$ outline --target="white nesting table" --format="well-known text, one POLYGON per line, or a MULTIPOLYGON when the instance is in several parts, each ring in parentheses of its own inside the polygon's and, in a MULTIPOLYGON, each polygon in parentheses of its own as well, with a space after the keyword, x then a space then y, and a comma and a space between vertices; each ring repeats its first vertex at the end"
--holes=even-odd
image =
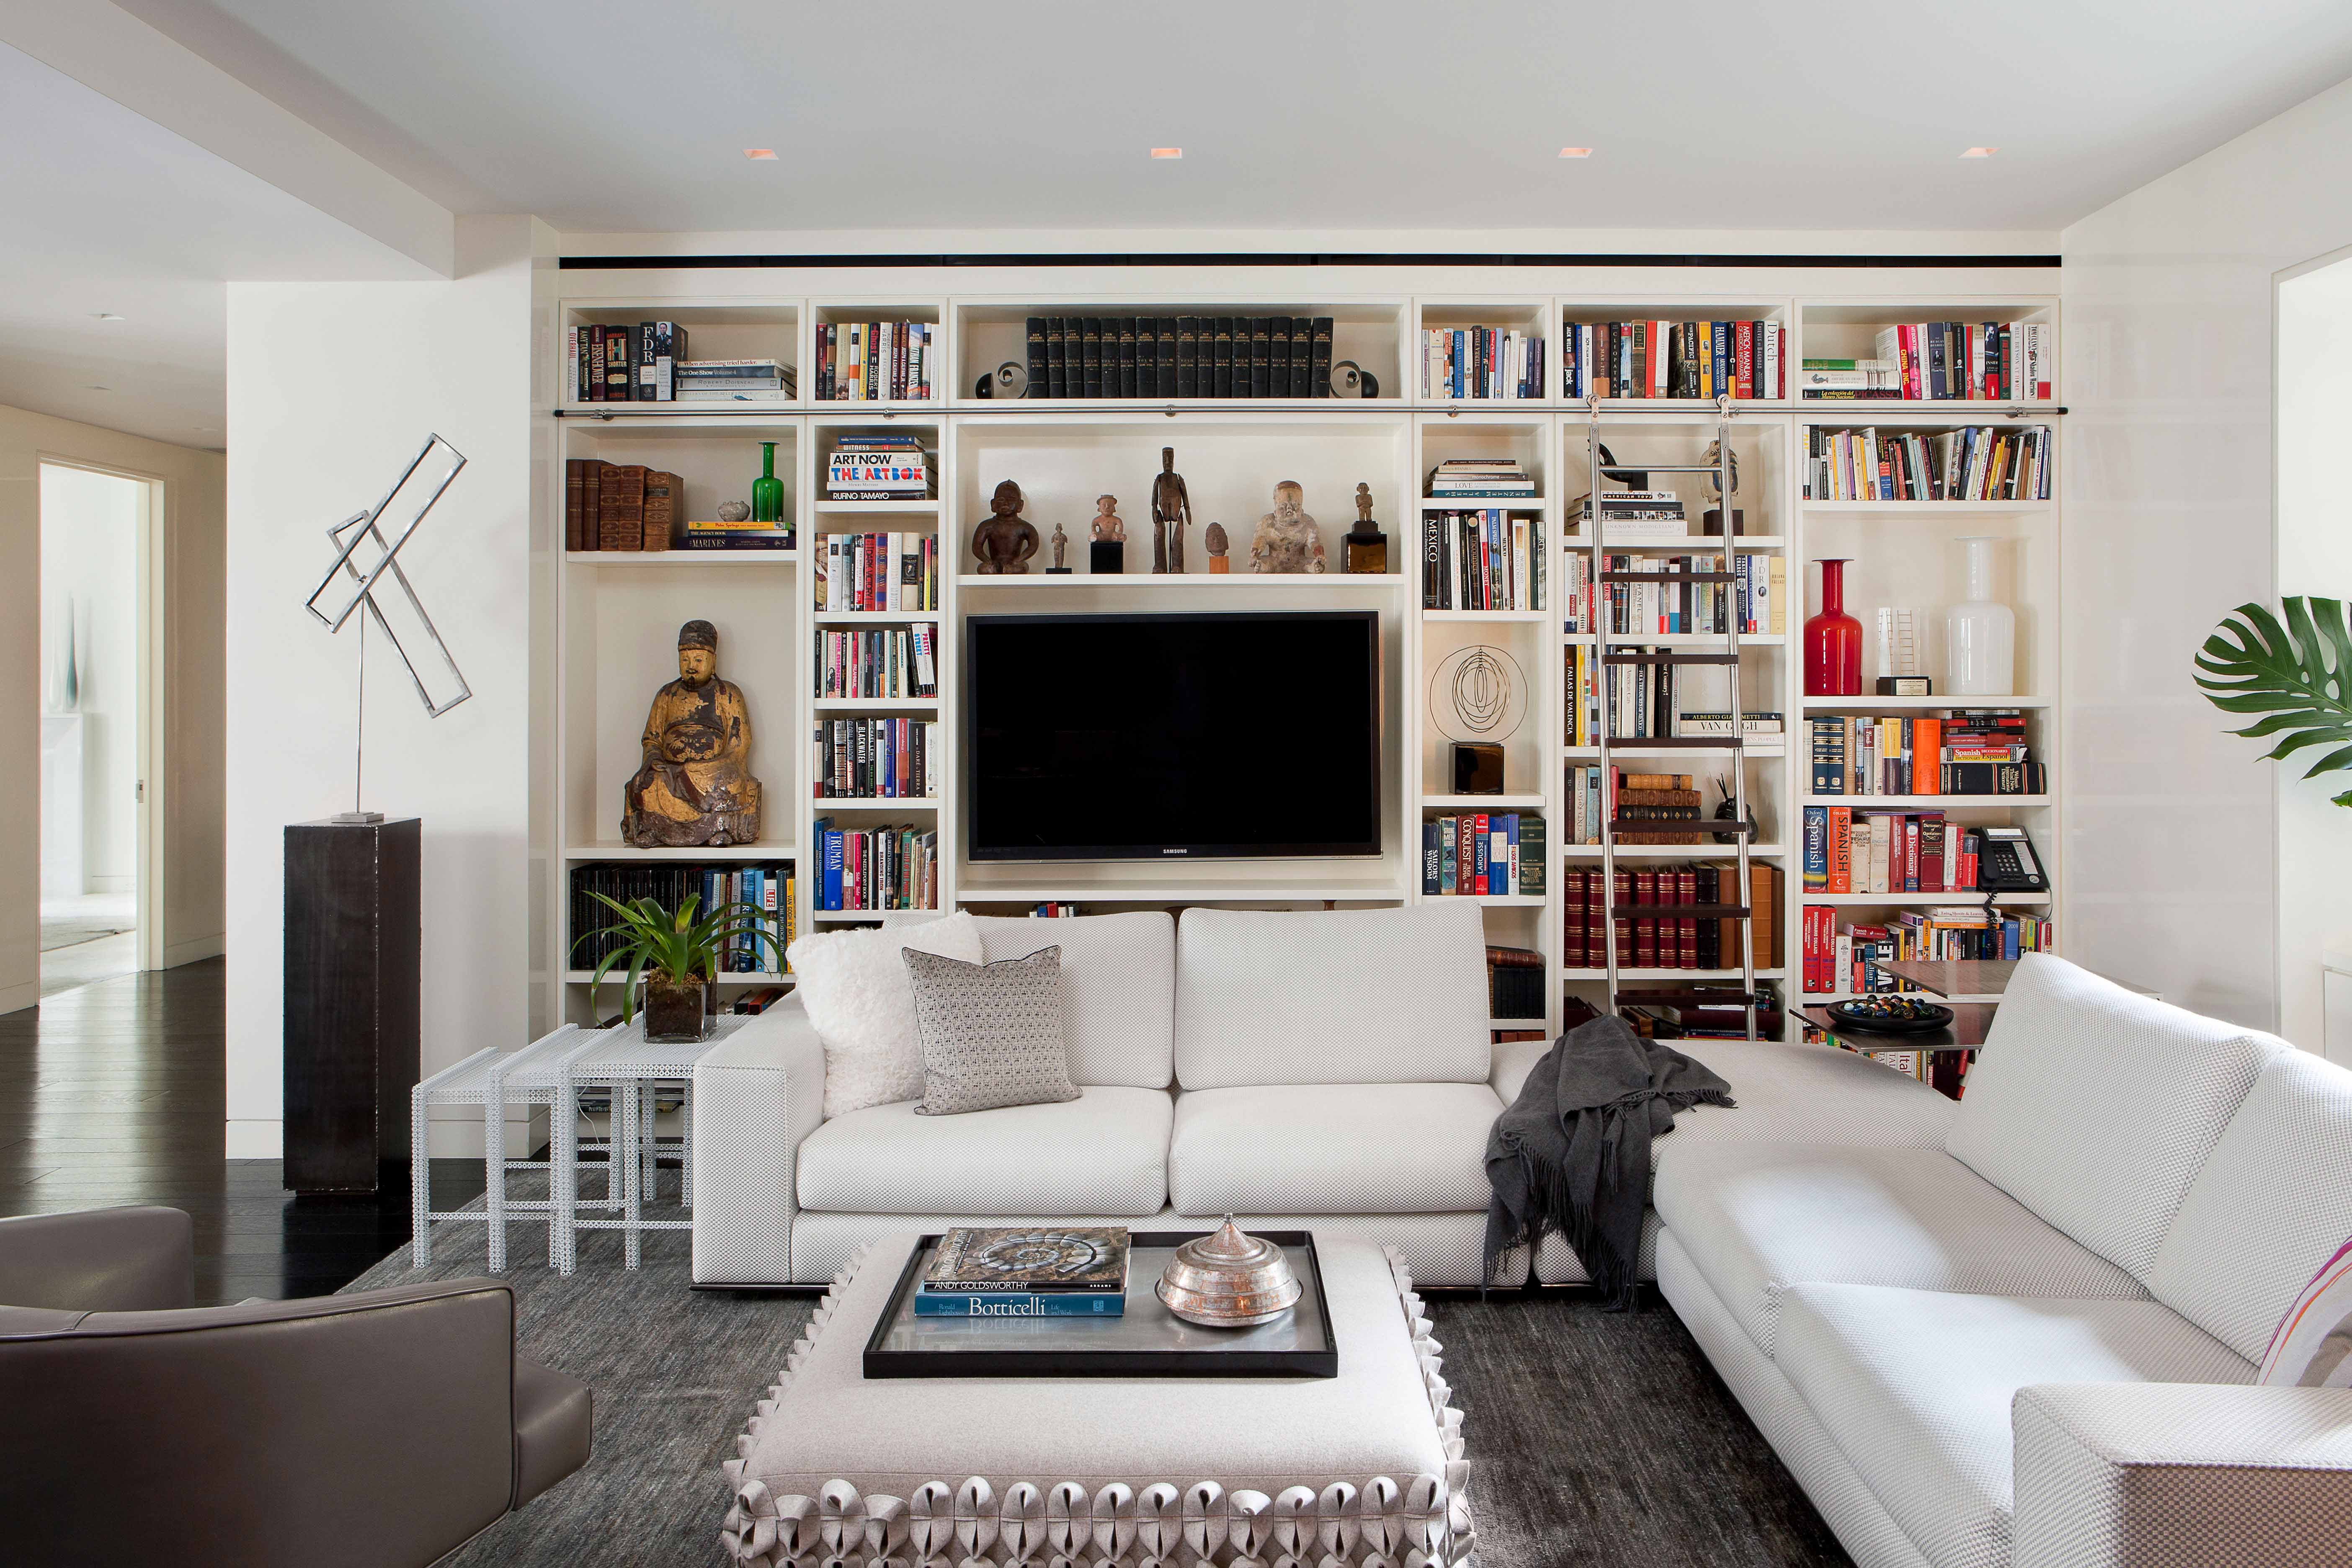
POLYGON ((699 1041, 670 1043, 648 1041, 642 1015, 627 1025, 585 1034, 585 1044, 560 1058, 568 1089, 567 1102, 576 1106, 581 1091, 603 1087, 611 1098, 607 1200, 617 1196, 617 1218, 580 1218, 577 1117, 558 1117, 551 1131, 551 1192, 554 1205, 551 1225, 551 1264, 562 1275, 576 1269, 578 1231, 617 1228, 625 1234, 625 1267, 639 1268, 644 1231, 689 1229, 691 1219, 646 1219, 643 1213, 661 1142, 655 1130, 656 1090, 673 1087, 681 1097, 681 1208, 692 1208, 692 1075, 695 1063, 747 1022, 750 1016, 724 1015, 715 1017, 711 1033, 699 1041))
MULTIPOLYGON (((1202 1563, 1457 1565, 1475 1549, 1462 1433, 1429 1324, 1399 1256, 1354 1240, 1318 1247, 1339 1369, 1335 1378, 1053 1377, 866 1379, 862 1352, 917 1238, 910 1233, 880 1240, 837 1279, 723 1466, 733 1499, 721 1532, 729 1555, 746 1568, 848 1561, 909 1564, 1086 1563, 1097 1568, 1202 1563)), ((1034 1325, 1014 1320, 1003 1325, 1013 1338, 1034 1325)))
MULTIPOLYGON (((515 1052, 488 1047, 418 1083, 412 1091, 412 1259, 415 1268, 430 1265, 433 1223, 487 1223, 488 1268, 503 1272, 507 1263, 507 1225, 510 1215, 550 1219, 550 1264, 556 1263, 555 1202, 558 1178, 551 1163, 505 1158, 507 1107, 548 1108, 553 1128, 576 1135, 574 1100, 570 1097, 568 1064, 598 1038, 597 1033, 568 1025, 515 1052), (486 1194, 482 1210, 434 1211, 430 1206, 430 1110, 435 1105, 460 1105, 479 1110, 483 1124, 486 1194), (515 1170, 550 1170, 550 1196, 545 1199, 512 1199, 507 1195, 507 1175, 515 1170)), ((576 1175, 571 1184, 576 1204, 576 1175)))

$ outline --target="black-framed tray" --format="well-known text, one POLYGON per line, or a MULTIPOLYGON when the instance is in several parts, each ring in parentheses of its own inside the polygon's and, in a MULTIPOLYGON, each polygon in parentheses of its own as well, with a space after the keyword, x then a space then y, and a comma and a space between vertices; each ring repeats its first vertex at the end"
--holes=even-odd
POLYGON ((1852 999, 1832 1004, 1825 1010, 1837 1026, 1858 1032, 1894 1036, 1929 1034, 1949 1027, 1956 1017, 1951 1008, 1911 995, 1888 995, 1865 999, 1852 999))
POLYGON ((912 1248, 863 1349, 863 1375, 869 1379, 928 1377, 1019 1378, 1084 1377, 1336 1377, 1337 1352, 1318 1258, 1310 1231, 1255 1232, 1281 1247, 1305 1289, 1293 1310, 1273 1322, 1238 1329, 1214 1329, 1185 1322, 1170 1312, 1154 1288, 1176 1247, 1211 1231, 1132 1232, 1122 1317, 929 1318, 914 1312, 914 1297, 942 1235, 924 1234, 912 1248))

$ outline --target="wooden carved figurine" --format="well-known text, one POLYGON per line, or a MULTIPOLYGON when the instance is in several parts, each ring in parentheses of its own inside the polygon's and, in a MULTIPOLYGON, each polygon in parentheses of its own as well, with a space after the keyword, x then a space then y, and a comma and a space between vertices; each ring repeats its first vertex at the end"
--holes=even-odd
POLYGON ((1213 574, 1223 574, 1231 572, 1228 556, 1229 542, 1227 531, 1220 522, 1213 521, 1204 530, 1204 544, 1209 559, 1208 571, 1213 574))
POLYGON ((1154 531, 1154 571, 1160 573, 1184 573, 1184 533, 1192 521, 1188 493, 1183 479, 1173 469, 1173 448, 1163 447, 1163 470, 1154 479, 1151 499, 1154 531))
POLYGON ((1068 569, 1066 563, 1067 536, 1061 523, 1057 520, 1052 537, 1052 564, 1048 570, 1055 574, 1067 573, 1068 569))
POLYGON ((1091 541, 1097 542, 1125 542, 1123 520, 1115 514, 1117 500, 1115 495, 1104 494, 1097 498, 1097 514, 1091 521, 1091 541))
POLYGON ((1324 574, 1327 570, 1326 552, 1315 519, 1303 509, 1303 489, 1295 481, 1285 480, 1275 488, 1275 510, 1258 521, 1252 545, 1253 571, 1258 574, 1324 574))
POLYGON ((641 742, 642 766, 625 785, 622 837, 635 847, 718 847, 755 842, 760 836, 761 786, 746 766, 752 737, 743 691, 718 675, 715 627, 699 618, 684 624, 677 637, 678 678, 662 686, 653 700, 641 742))
POLYGON ((982 574, 1026 574, 1028 560, 1037 552, 1040 542, 1036 530, 1020 515, 1026 500, 1016 482, 1007 479, 997 486, 991 502, 991 516, 976 527, 971 545, 982 574))

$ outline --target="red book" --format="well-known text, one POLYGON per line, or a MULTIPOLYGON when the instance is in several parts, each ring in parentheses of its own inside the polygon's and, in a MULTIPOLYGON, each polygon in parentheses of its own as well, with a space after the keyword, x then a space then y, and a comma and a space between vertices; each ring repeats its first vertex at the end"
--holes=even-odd
MULTIPOLYGON (((1686 969, 1698 968, 1697 938, 1697 921, 1696 918, 1683 918, 1675 920, 1678 966, 1686 969)), ((1673 873, 1677 903, 1691 905, 1697 903, 1697 875, 1695 868, 1682 867, 1673 873)))
POLYGON ((1918 832, 1919 890, 1931 893, 1944 891, 1945 845, 1948 824, 1939 814, 1921 817, 1918 832))
MULTIPOLYGON (((1633 931, 1634 922, 1629 917, 1614 916, 1611 923, 1616 960, 1620 966, 1630 966, 1633 962, 1634 935, 1633 931)), ((1633 902, 1633 898, 1632 872, 1621 870, 1615 873, 1611 894, 1613 904, 1620 906, 1633 902)))
POLYGON ((1913 815, 1903 817, 1904 824, 1903 867, 1901 883, 1903 891, 1920 891, 1920 819, 1913 815))
POLYGON ((1757 323, 1746 321, 1733 322, 1734 333, 1735 395, 1742 400, 1755 396, 1752 358, 1757 323))
MULTIPOLYGON (((1642 968, 1660 967, 1658 921, 1653 917, 1643 917, 1633 921, 1633 965, 1642 968)), ((1632 873, 1632 902, 1642 905, 1654 905, 1661 901, 1658 896, 1658 873, 1645 868, 1632 873)))
POLYGON ((1470 819, 1475 847, 1475 891, 1481 896, 1492 891, 1492 869, 1489 858, 1491 825, 1488 814, 1480 813, 1470 819))

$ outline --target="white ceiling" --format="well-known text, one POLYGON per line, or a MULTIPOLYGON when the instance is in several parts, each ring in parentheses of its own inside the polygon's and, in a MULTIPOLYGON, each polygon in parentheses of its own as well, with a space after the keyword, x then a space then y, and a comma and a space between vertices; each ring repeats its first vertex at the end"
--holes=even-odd
POLYGON ((126 7, 455 210, 530 213, 573 232, 973 228, 1797 228, 2053 231, 2352 72, 2352 7, 2338 0, 1971 0, 1961 5, 1860 0, 1656 0, 1638 5, 1207 0, 1145 5, 1094 0, 632 3, 625 0, 390 0, 323 8, 313 0, 123 0, 126 7), (1148 162, 1149 147, 1181 145, 1181 162, 1148 162), (1588 163, 1559 160, 1561 144, 1595 146, 1588 163), (777 163, 746 163, 746 146, 773 147, 777 163), (1957 154, 1982 143, 2000 156, 1964 163, 1957 154))
POLYGON ((225 282, 229 279, 418 277, 418 268, 333 219, 16 49, 0 45, 0 117, 9 146, 0 168, 0 403, 186 446, 219 447, 225 421, 225 282))

